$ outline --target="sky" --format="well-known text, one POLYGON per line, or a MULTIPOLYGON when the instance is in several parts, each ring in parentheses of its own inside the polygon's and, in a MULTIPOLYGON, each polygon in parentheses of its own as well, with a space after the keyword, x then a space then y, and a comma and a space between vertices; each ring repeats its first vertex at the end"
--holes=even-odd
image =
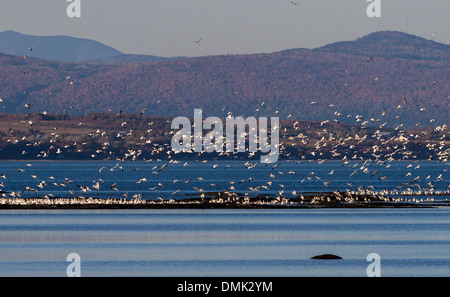
POLYGON ((450 0, 248 0, 70 0, 80 2, 81 17, 69 18, 65 10, 72 3, 67 0, 0 0, 0 31, 12 30, 25 34, 46 36, 57 35, 65 35, 96 40, 127 54, 146 54, 166 57, 181 56, 197 56, 231 54, 269 53, 294 48, 316 48, 336 41, 351 40, 378 31, 388 30, 405 32, 450 45, 450 0), (367 7, 372 4, 368 1, 380 1, 380 17, 370 18, 367 14, 367 7))

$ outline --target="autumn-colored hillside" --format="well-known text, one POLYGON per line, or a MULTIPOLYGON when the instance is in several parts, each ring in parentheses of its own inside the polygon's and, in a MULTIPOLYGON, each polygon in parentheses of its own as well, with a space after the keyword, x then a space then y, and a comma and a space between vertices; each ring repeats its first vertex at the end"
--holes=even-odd
MULTIPOLYGON (((197 152, 182 154, 175 154, 171 146, 172 138, 177 129, 171 129, 172 118, 165 117, 156 117, 138 114, 128 114, 120 113, 98 113, 75 116, 56 114, 0 114, 0 160, 110 160, 134 158, 141 159, 187 159, 194 160, 231 159, 258 160, 258 153, 250 152, 218 154, 214 153, 197 154, 197 152)), ((375 160, 448 160, 450 136, 447 126, 415 128, 411 130, 368 127, 326 121, 318 122, 291 120, 281 120, 279 133, 280 159, 309 160, 375 160)), ((249 141, 247 137, 245 146, 249 147, 249 141)), ((203 130, 204 137, 209 130, 203 130)), ((225 118, 222 122, 227 123, 225 118)))
POLYGON ((449 118, 450 46, 397 32, 379 32, 355 41, 334 44, 318 49, 300 49, 264 54, 209 56, 143 63, 110 64, 88 64, 53 62, 0 54, 0 108, 5 112, 43 112, 62 113, 117 112, 140 113, 145 107, 147 115, 166 116, 193 116, 193 108, 202 108, 204 116, 216 116, 223 117, 230 113, 236 116, 277 116, 290 119, 322 121, 326 120, 387 127, 411 127, 446 124, 449 118))

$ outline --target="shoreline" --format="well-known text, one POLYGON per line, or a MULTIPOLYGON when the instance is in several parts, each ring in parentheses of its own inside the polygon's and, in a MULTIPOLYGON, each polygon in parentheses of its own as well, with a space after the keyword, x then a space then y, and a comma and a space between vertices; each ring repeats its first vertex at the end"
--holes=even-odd
POLYGON ((373 209, 426 208, 449 207, 450 201, 427 201, 423 202, 413 201, 398 201, 397 199, 382 197, 376 197, 368 195, 361 195, 354 200, 346 200, 335 195, 326 195, 322 196, 310 196, 299 198, 281 198, 258 197, 254 198, 230 197, 226 199, 214 197, 215 198, 189 198, 178 200, 173 199, 160 201, 133 199, 135 200, 122 199, 100 198, 0 198, 0 210, 18 210, 22 209, 29 210, 37 209, 50 210, 57 210, 96 209, 100 210, 115 209, 201 209, 364 209, 373 209))

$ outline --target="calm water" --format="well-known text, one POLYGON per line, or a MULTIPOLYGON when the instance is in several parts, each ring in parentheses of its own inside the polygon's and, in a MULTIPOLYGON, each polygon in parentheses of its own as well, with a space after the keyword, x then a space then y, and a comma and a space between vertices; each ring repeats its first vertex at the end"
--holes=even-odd
MULTIPOLYGON (((81 255, 81 276, 366 276, 368 254, 377 253, 381 256, 381 276, 450 276, 450 208, 343 210, 344 209, 232 210, 34 210, 0 210, 0 276, 65 276, 67 265, 66 256, 72 252, 81 255), (334 261, 310 260, 313 255, 332 253, 341 256, 344 260, 334 261)), ((21 192, 22 197, 38 197, 49 193, 57 197, 85 196, 102 197, 118 197, 142 194, 144 199, 169 198, 181 198, 184 194, 197 193, 198 187, 207 191, 228 190, 231 184, 239 192, 276 194, 283 189, 287 197, 292 192, 314 192, 353 189, 360 186, 391 190, 407 188, 404 184, 413 182, 423 188, 433 186, 436 190, 447 191, 449 186, 449 164, 433 162, 392 162, 390 166, 378 163, 306 162, 281 162, 275 167, 258 163, 250 169, 242 162, 195 162, 171 164, 161 169, 168 162, 128 162, 124 163, 108 162, 0 162, 0 190, 8 192, 21 192), (267 189, 259 188, 259 192, 253 192, 249 188, 266 184, 270 180, 273 184, 267 189), (42 189, 37 186, 42 181, 46 182, 42 189), (81 187, 90 187, 87 192, 82 192, 81 187), (330 183, 327 188, 323 183, 324 179, 330 183), (118 191, 110 188, 115 183, 118 191), (26 191, 27 186, 37 191, 26 191), (99 190, 93 187, 99 181, 99 190)), ((448 196, 436 196, 435 199, 448 199, 448 196)))
POLYGON ((365 258, 371 253, 378 253, 381 258, 381 276, 450 276, 450 208, 438 209, 314 210, 121 210, 10 211, 0 211, 0 276, 66 276, 67 258, 68 253, 78 253, 81 258, 81 276, 358 276, 365 277, 368 263, 365 258), (335 261, 311 260, 312 256, 325 253, 335 253, 344 259, 335 261))

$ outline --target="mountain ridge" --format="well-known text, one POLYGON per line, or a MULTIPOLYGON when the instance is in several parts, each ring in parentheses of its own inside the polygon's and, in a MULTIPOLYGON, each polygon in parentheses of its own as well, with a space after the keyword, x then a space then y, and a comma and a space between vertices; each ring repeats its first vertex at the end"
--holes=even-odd
POLYGON ((226 116, 230 114, 248 116, 274 116, 295 118, 301 120, 331 120, 356 122, 361 117, 371 125, 406 126, 447 124, 449 113, 448 83, 450 79, 448 45, 437 45, 433 42, 422 41, 414 36, 404 35, 405 41, 390 32, 382 32, 365 38, 360 38, 353 52, 343 51, 342 43, 336 43, 317 49, 297 49, 271 53, 205 56, 140 63, 81 63, 53 62, 0 54, 0 98, 4 99, 0 106, 4 112, 15 113, 34 111, 86 113, 93 112, 119 112, 139 113, 145 108, 148 115, 165 116, 192 116, 193 108, 202 108, 205 116, 226 116), (384 45, 373 49, 374 56, 367 52, 364 43, 384 45), (399 48, 403 47, 402 55, 385 55, 399 48), (28 102, 32 107, 23 108, 28 102))
POLYGON ((397 31, 378 31, 352 41, 344 41, 333 43, 314 49, 315 51, 364 55, 371 57, 400 58, 412 59, 435 60, 443 57, 441 55, 446 53, 446 60, 450 59, 448 53, 450 50, 450 45, 440 43, 417 36, 397 31), (382 49, 388 45, 389 51, 382 49), (419 50, 422 48, 426 48, 426 50, 419 50))
POLYGON ((47 36, 39 36, 23 34, 11 30, 0 32, 0 52, 22 56, 26 56, 48 60, 72 62, 79 62, 86 60, 95 59, 101 57, 103 58, 115 56, 122 54, 120 51, 94 40, 82 38, 77 38, 65 35, 47 36))
POLYGON ((151 55, 135 54, 126 54, 112 47, 91 39, 74 37, 64 35, 40 36, 24 34, 10 30, 0 32, 0 52, 13 55, 25 56, 53 61, 91 63, 141 63, 155 61, 163 61, 183 57, 172 57, 168 58, 151 55))

